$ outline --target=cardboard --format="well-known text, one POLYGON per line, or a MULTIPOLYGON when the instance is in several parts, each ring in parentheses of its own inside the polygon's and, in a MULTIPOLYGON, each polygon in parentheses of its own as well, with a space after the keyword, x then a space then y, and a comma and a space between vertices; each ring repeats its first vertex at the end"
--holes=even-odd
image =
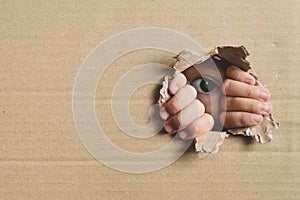
MULTIPOLYGON (((300 194, 299 113, 299 75, 298 71, 299 59, 299 3, 295 1, 213 1, 144 1, 122 1, 0 1, 0 43, 0 64, 1 68, 0 79, 1 90, 0 107, 0 195, 1 199, 231 199, 298 199, 300 194), (273 141, 265 145, 240 137, 231 137, 225 140, 218 153, 200 160, 192 147, 179 159, 170 166, 154 172, 143 174, 130 174, 114 170, 100 163, 86 150, 78 136, 72 116, 72 91, 77 73, 84 59, 94 47, 107 38, 126 30, 150 26, 164 27, 185 33, 198 42, 206 49, 211 49, 219 44, 237 45, 244 44, 251 53, 249 60, 262 81, 272 93, 271 99, 276 119, 281 123, 281 128, 273 132, 273 141)), ((99 82, 96 98, 96 113, 108 136, 115 145, 132 152, 144 152, 153 151, 162 147, 172 139, 164 135, 158 135, 150 139, 135 139, 124 134, 118 129, 111 116, 109 99, 114 85, 122 75, 137 65, 152 62, 158 62, 172 66, 172 54, 156 50, 142 50, 124 56, 112 63, 99 82)), ((136 91, 132 97, 130 107, 132 118, 139 124, 148 124, 148 106, 152 104, 151 94, 146 92, 155 88, 148 86, 136 91)))
MULTIPOLYGON (((225 68, 231 65, 239 66, 243 71, 248 71, 251 69, 249 61, 246 60, 246 57, 250 55, 244 46, 237 47, 233 46, 219 46, 214 49, 208 53, 203 54, 195 52, 191 50, 184 50, 177 55, 175 64, 171 67, 175 69, 174 74, 169 74, 165 75, 162 83, 162 87, 159 92, 160 96, 158 103, 161 108, 171 97, 168 91, 169 84, 176 74, 184 71, 192 66, 198 65, 203 63, 210 58, 213 59, 216 65, 220 65, 221 68, 225 68)), ((199 157, 203 158, 210 153, 218 153, 219 147, 223 142, 225 138, 229 136, 228 134, 248 136, 254 138, 258 142, 264 144, 272 141, 272 130, 279 128, 279 123, 275 121, 271 114, 266 116, 265 115, 262 123, 258 125, 251 127, 245 127, 229 129, 225 131, 221 131, 212 130, 205 134, 198 137, 194 139, 195 145, 195 150, 199 153, 199 157)), ((254 77, 256 81, 256 85, 263 86, 259 81, 257 76, 252 73, 249 73, 254 77)))
MULTIPOLYGON (((175 70, 173 74, 169 74, 165 75, 163 79, 162 86, 159 92, 160 96, 158 102, 161 107, 165 105, 171 98, 168 90, 169 84, 177 73, 180 73, 194 65, 202 63, 212 57, 208 54, 203 54, 189 50, 183 50, 175 57, 176 61, 173 67, 175 70)), ((195 151, 199 153, 199 158, 205 158, 208 154, 213 153, 218 153, 219 147, 227 136, 226 132, 216 131, 212 130, 205 134, 195 138, 194 143, 195 151)))
POLYGON ((246 57, 250 55, 244 46, 236 46, 238 47, 232 46, 218 46, 220 47, 216 47, 216 52, 212 54, 215 54, 226 60, 231 63, 234 64, 244 70, 247 71, 252 68, 251 67, 249 61, 246 60, 246 57))
MULTIPOLYGON (((246 127, 231 129, 228 130, 228 133, 235 135, 240 135, 253 137, 256 141, 263 144, 266 143, 271 142, 272 138, 272 130, 279 128, 279 123, 272 117, 272 113, 264 117, 263 121, 261 124, 251 127, 246 127)), ((217 47, 216 49, 216 53, 211 56, 215 57, 214 56, 220 57, 217 59, 226 59, 224 60, 230 63, 224 65, 224 67, 229 64, 230 65, 234 65, 239 67, 245 71, 249 71, 251 69, 249 61, 247 61, 246 57, 250 55, 244 46, 238 47, 229 46, 226 46, 222 47, 217 47)), ((258 76, 250 72, 250 74, 254 77, 256 81, 255 85, 263 86, 263 84, 259 82, 258 76)))

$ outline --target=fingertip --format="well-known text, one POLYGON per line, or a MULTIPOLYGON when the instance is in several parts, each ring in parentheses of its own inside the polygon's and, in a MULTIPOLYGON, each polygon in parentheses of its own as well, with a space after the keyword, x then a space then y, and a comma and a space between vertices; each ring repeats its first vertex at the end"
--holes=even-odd
POLYGON ((205 115, 204 113, 205 117, 207 117, 209 121, 209 127, 208 125, 209 129, 212 129, 214 126, 214 122, 215 124, 214 119, 212 116, 212 115, 205 113, 205 115))
POLYGON ((164 107, 163 106, 160 110, 160 117, 165 120, 168 120, 166 119, 170 116, 169 115, 164 107))
POLYGON ((195 89, 196 88, 190 85, 186 85, 185 88, 185 89, 187 93, 191 93, 193 98, 193 101, 197 96, 197 90, 195 89))
POLYGON ((175 76, 177 77, 179 77, 177 78, 181 81, 180 82, 184 83, 182 86, 185 84, 186 84, 187 80, 185 75, 183 73, 179 73, 175 76))
POLYGON ((174 131, 173 127, 171 125, 167 124, 166 125, 165 123, 164 128, 168 133, 173 133, 174 131))
POLYGON ((181 139, 186 140, 188 137, 188 133, 185 131, 181 131, 180 133, 179 131, 179 136, 181 139))
POLYGON ((270 92, 267 90, 265 90, 261 92, 260 98, 265 101, 268 101, 270 98, 270 92))
POLYGON ((177 85, 175 84, 176 85, 171 85, 169 86, 169 90, 172 95, 176 94, 176 93, 178 90, 179 89, 177 85))
POLYGON ((181 73, 178 73, 171 81, 169 86, 169 90, 172 95, 176 94, 177 91, 185 85, 186 85, 187 80, 186 79, 185 75, 181 73))
POLYGON ((201 117, 196 120, 189 126, 185 129, 189 135, 184 139, 193 139, 196 137, 198 137, 208 132, 213 129, 214 123, 214 118, 210 115, 206 113, 201 116, 201 117))
POLYGON ((270 103, 263 103, 263 105, 262 109, 266 114, 270 114, 272 111, 272 104, 270 103))
POLYGON ((250 85, 255 85, 256 81, 254 77, 249 74, 248 73, 248 77, 245 79, 245 83, 249 84, 250 85))
POLYGON ((227 76, 231 76, 233 71, 238 70, 236 69, 240 69, 239 68, 233 65, 229 66, 226 70, 226 72, 227 76))
POLYGON ((243 82, 250 85, 255 85, 256 81, 254 77, 247 72, 244 71, 240 68, 236 66, 229 66, 226 71, 226 75, 230 78, 237 81, 243 82))
POLYGON ((263 116, 258 114, 252 114, 252 119, 255 124, 258 124, 262 123, 263 119, 263 116))

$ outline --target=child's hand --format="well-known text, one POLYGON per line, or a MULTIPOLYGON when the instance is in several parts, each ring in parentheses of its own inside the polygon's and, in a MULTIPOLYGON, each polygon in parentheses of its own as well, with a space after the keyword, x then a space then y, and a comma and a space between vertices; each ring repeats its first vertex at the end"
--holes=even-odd
POLYGON ((239 68, 234 66, 231 66, 226 70, 226 74, 229 79, 225 79, 223 87, 223 91, 226 95, 225 99, 223 99, 222 104, 223 109, 227 111, 220 114, 220 121, 224 123, 224 128, 235 128, 247 126, 252 126, 260 124, 263 120, 263 115, 267 115, 271 113, 272 109, 272 105, 268 101, 270 97, 270 92, 265 88, 261 86, 255 86, 255 80, 250 74, 245 72, 239 68))
POLYGON ((187 79, 181 72, 174 77, 170 83, 169 88, 169 92, 174 96, 161 108, 160 113, 161 117, 166 120, 164 128, 168 133, 174 133, 179 131, 179 136, 183 139, 191 139, 201 135, 209 131, 213 128, 214 122, 213 117, 205 112, 205 108, 203 104, 197 99, 197 93, 196 89, 192 86, 187 84, 187 79))
POLYGON ((169 91, 173 96, 161 109, 160 114, 162 118, 166 120, 164 127, 168 133, 174 133, 179 131, 179 136, 183 139, 191 139, 201 135, 211 130, 215 124, 220 123, 226 128, 235 128, 258 125, 263 121, 263 115, 267 115, 271 113, 272 109, 272 105, 268 101, 270 97, 270 91, 263 87, 254 85, 256 80, 248 73, 235 66, 231 66, 226 69, 219 68, 219 72, 224 79, 224 82, 218 91, 218 86, 214 86, 212 81, 209 83, 211 88, 216 88, 206 92, 200 90, 197 86, 198 82, 198 70, 202 72, 202 76, 213 78, 213 71, 204 64, 196 70, 192 67, 185 71, 185 75, 178 73, 170 83, 169 87, 169 91), (187 83, 186 75, 191 83, 195 86, 185 84, 187 83), (223 97, 222 92, 227 96, 223 97), (197 84, 193 84, 195 79, 197 84), (195 88, 198 88, 197 92, 195 88))

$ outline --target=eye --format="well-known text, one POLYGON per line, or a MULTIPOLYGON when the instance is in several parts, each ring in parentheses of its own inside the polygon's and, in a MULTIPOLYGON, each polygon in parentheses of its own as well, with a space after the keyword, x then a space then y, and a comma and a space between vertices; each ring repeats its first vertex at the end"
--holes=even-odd
POLYGON ((199 78, 193 81, 191 84, 196 88, 197 92, 202 93, 209 93, 213 91, 217 86, 217 84, 213 81, 207 78, 201 78, 203 77, 199 78))

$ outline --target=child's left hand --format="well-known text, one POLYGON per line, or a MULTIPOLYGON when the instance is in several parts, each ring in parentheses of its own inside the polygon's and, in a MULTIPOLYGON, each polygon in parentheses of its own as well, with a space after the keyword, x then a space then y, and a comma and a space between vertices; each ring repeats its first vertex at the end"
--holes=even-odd
POLYGON ((223 123, 225 128, 235 128, 247 126, 252 126, 260 124, 263 120, 263 115, 267 115, 271 113, 272 109, 271 103, 269 102, 270 94, 269 90, 262 86, 255 85, 255 79, 248 73, 235 66, 230 66, 226 71, 226 76, 228 77, 224 82, 223 87, 223 91, 226 96, 222 101, 222 106, 225 111, 220 114, 219 118, 222 124, 223 123))

